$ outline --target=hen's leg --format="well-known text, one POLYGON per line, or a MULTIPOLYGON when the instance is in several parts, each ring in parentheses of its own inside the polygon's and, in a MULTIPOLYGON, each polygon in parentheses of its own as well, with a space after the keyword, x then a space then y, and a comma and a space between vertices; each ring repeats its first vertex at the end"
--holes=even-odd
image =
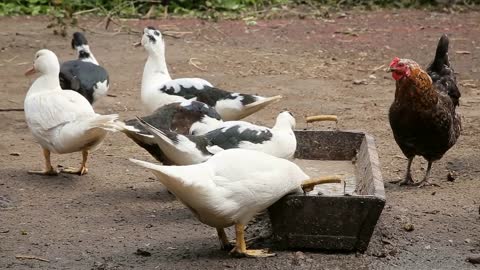
POLYGON ((433 161, 428 161, 427 169, 426 174, 422 181, 418 182, 416 185, 418 185, 418 187, 429 186, 439 186, 436 184, 432 183, 428 180, 430 173, 433 161))
POLYGON ((404 179, 402 180, 392 181, 389 183, 397 183, 400 185, 413 185, 415 184, 412 177, 411 172, 411 167, 414 157, 415 156, 408 158, 407 169, 406 175, 404 179))
POLYGON ((88 150, 83 150, 82 153, 82 163, 80 168, 79 169, 69 168, 65 168, 62 172, 66 173, 82 175, 86 174, 88 171, 88 167, 87 169, 86 164, 88 157, 88 150))
POLYGON ((235 256, 244 257, 268 257, 275 256, 275 254, 273 253, 269 253, 268 250, 248 250, 246 249, 246 245, 244 237, 244 225, 242 224, 235 224, 236 238, 236 242, 235 246, 230 253, 231 254, 235 256))
POLYGON ((41 149, 43 149, 43 153, 45 160, 45 165, 46 169, 41 171, 35 171, 33 170, 27 172, 30 174, 49 175, 52 176, 58 175, 58 172, 52 167, 51 162, 50 155, 50 151, 44 148, 41 149))

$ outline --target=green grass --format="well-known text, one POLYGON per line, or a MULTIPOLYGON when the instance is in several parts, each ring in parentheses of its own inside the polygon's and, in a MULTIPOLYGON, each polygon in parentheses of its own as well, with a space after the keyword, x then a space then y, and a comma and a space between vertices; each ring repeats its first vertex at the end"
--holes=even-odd
MULTIPOLYGON (((430 6, 433 7, 440 5, 436 3, 442 0, 170 0, 168 10, 169 14, 180 16, 188 16, 205 18, 230 17, 238 17, 243 14, 249 13, 260 14, 266 11, 270 11, 277 12, 282 9, 303 6, 312 10, 324 8, 342 9, 356 7, 369 9, 379 7, 402 8, 430 6)), ((125 17, 140 17, 147 13, 152 5, 158 6, 155 10, 154 15, 161 16, 164 11, 164 7, 160 4, 161 0, 3 0, 0 4, 0 16, 21 15, 36 15, 56 13, 73 14, 76 12, 95 9, 90 12, 99 15, 105 15, 115 13, 116 16, 125 17)), ((468 6, 480 4, 480 0, 456 0, 457 4, 461 6, 468 6)))

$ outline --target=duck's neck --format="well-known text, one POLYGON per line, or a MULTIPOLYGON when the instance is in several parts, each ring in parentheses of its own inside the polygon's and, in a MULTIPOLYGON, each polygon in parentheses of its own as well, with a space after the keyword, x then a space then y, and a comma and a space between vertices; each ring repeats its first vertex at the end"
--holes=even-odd
POLYGON ((152 91, 159 91, 155 88, 165 82, 171 80, 170 74, 169 74, 165 59, 163 52, 161 53, 150 53, 146 62, 144 69, 142 80, 142 97, 149 94, 152 91))
POLYGON ((61 89, 59 81, 58 72, 56 74, 54 73, 44 74, 37 78, 34 82, 29 89, 27 93, 27 96, 40 93, 40 92, 53 91, 61 91, 61 89))
POLYGON ((76 46, 75 48, 77 51, 78 55, 78 59, 85 62, 90 62, 96 65, 98 65, 98 63, 96 59, 91 51, 89 47, 89 45, 79 45, 81 46, 76 46))
POLYGON ((294 126, 293 128, 292 125, 290 121, 286 119, 280 118, 281 119, 277 119, 275 124, 272 129, 279 130, 293 130, 294 126))

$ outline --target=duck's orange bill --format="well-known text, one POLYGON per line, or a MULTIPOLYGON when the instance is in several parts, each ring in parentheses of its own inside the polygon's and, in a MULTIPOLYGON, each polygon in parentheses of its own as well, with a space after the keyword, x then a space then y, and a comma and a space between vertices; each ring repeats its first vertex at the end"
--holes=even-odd
POLYGON ((24 74, 25 76, 29 76, 35 73, 36 73, 35 67, 33 65, 31 68, 26 71, 25 72, 24 74))

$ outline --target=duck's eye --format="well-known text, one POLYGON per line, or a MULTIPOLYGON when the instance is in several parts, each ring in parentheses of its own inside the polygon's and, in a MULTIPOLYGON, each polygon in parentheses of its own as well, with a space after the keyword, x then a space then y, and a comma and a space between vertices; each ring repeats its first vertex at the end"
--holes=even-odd
POLYGON ((159 36, 160 34, 160 32, 158 31, 154 31, 154 35, 159 36))

